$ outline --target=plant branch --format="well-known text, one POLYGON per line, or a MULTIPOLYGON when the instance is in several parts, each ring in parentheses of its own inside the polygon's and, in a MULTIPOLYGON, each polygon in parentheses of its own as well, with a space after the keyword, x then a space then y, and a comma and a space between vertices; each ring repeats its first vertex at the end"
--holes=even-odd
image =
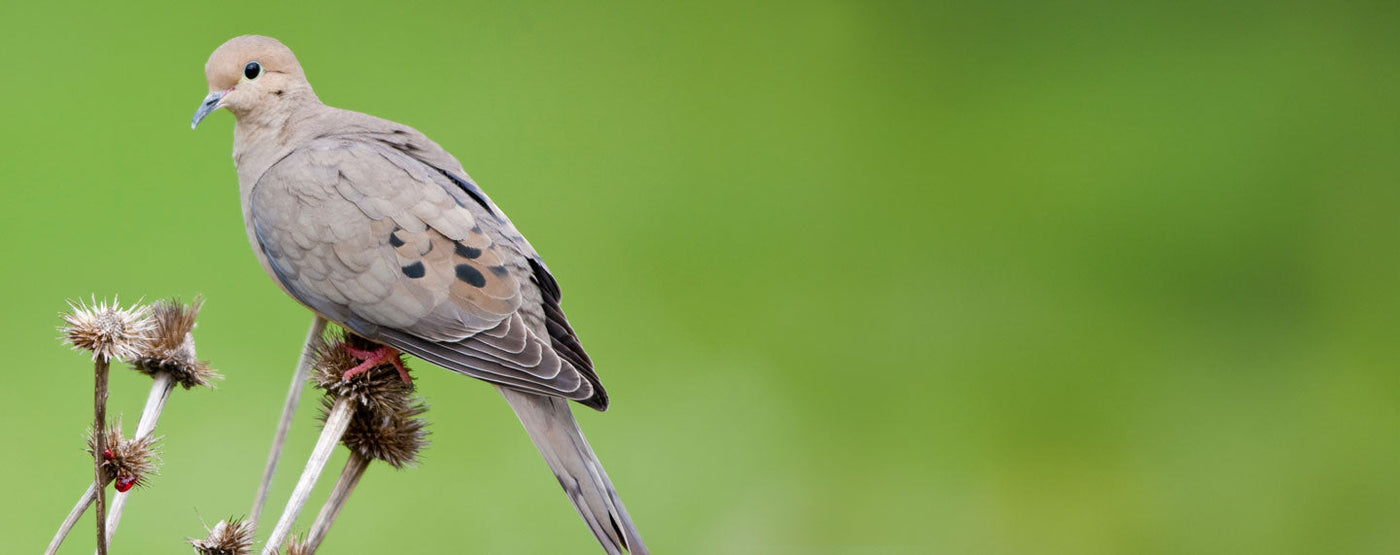
POLYGON ((313 361, 314 346, 319 343, 327 322, 323 317, 316 315, 311 324, 293 377, 289 388, 282 413, 259 487, 248 520, 255 529, 258 524, 268 493, 292 420, 313 361))
POLYGON ((285 540, 298 515, 304 506, 318 478, 336 445, 340 440, 350 422, 352 413, 350 400, 342 396, 336 402, 327 416, 321 435, 282 514, 273 531, 264 545, 263 555, 273 555, 285 540))
MULTIPOLYGON (((151 435, 175 384, 172 374, 167 371, 160 371, 153 376, 153 383, 136 430, 134 434, 134 439, 141 439, 151 435)), ((107 542, 110 543, 116 532, 129 492, 118 492, 114 496, 107 519, 106 526, 107 542)))
POLYGON ((94 362, 95 376, 94 403, 94 432, 95 436, 94 463, 94 484, 100 485, 96 489, 96 519, 97 555, 107 555, 107 541, 105 515, 105 484, 103 473, 104 452, 106 448, 106 405, 108 394, 108 378, 110 361, 104 356, 98 356, 94 362))
POLYGON ((338 480, 311 527, 306 542, 310 552, 314 553, 328 533, 331 526, 337 518, 341 510, 372 460, 352 451, 338 480))

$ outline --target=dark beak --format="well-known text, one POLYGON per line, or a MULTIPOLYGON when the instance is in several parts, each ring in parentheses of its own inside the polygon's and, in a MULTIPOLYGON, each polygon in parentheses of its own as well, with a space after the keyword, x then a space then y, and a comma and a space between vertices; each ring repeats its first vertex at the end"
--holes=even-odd
POLYGON ((227 91, 210 92, 204 99, 199 107, 193 116, 191 123, 191 129, 195 129, 197 126, 206 116, 219 107, 219 103, 221 99, 227 91))

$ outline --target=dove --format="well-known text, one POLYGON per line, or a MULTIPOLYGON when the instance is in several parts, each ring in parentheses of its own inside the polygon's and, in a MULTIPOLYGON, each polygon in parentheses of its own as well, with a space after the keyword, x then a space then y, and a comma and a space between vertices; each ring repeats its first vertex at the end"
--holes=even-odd
POLYGON ((227 109, 235 118, 233 152, 247 237, 264 271, 286 294, 316 314, 380 345, 375 350, 350 353, 363 362, 344 378, 386 361, 397 363, 399 352, 493 384, 507 401, 579 513, 607 553, 648 552, 615 489, 572 415, 569 400, 600 411, 608 409, 609 398, 561 307, 560 287, 534 248, 448 152, 412 127, 321 103, 293 52, 275 38, 247 35, 228 40, 211 54, 204 69, 209 91, 191 120, 192 129, 214 110, 227 109))

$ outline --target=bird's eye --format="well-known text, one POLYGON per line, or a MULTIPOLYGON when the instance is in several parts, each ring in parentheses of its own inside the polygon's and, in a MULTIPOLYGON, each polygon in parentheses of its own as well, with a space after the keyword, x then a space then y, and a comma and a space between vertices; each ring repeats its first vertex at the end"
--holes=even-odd
POLYGON ((259 63, 255 61, 252 61, 247 63, 244 69, 244 74, 245 78, 250 80, 255 79, 262 73, 262 69, 259 63))

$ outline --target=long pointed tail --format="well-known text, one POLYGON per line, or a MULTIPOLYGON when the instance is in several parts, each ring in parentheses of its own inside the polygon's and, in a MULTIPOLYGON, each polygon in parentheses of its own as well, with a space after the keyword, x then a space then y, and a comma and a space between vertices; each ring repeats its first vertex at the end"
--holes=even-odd
POLYGON ((625 551, 635 555, 646 555, 648 551, 609 478, 581 432, 566 401, 562 399, 538 395, 497 387, 509 403, 579 513, 608 554, 617 555, 625 551))

